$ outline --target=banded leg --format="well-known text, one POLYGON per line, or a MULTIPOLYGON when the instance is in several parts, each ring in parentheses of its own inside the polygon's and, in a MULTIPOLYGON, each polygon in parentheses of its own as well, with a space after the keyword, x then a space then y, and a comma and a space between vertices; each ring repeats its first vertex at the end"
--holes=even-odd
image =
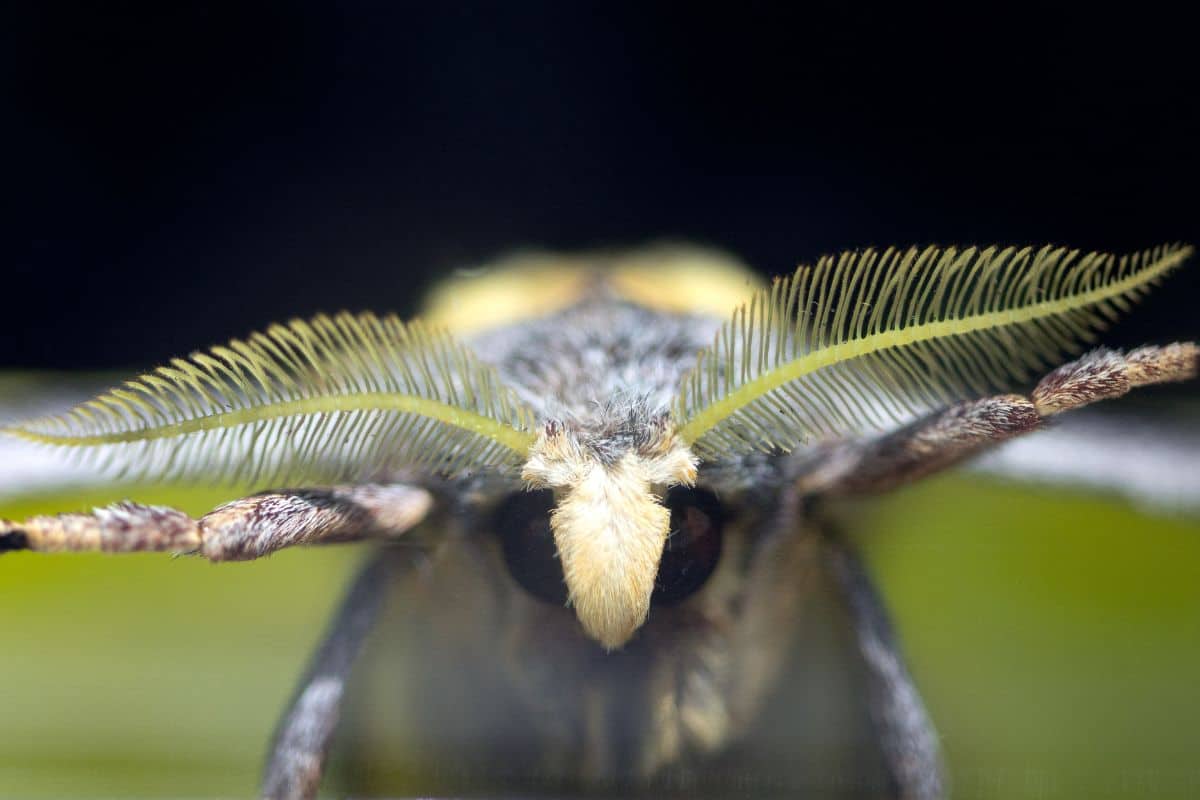
POLYGON ((882 600, 853 547, 844 537, 835 534, 827 540, 827 564, 852 620, 857 647, 866 669, 867 695, 871 718, 883 756, 894 797, 900 800, 932 800, 943 797, 943 774, 937 737, 919 694, 906 667, 882 600))
POLYGON ((1139 386, 1192 379, 1200 366, 1200 346, 1188 342, 1169 345, 1142 347, 1125 354, 1101 348, 1053 371, 1043 378, 1029 396, 1001 395, 960 403, 878 438, 831 444, 811 456, 801 468, 797 486, 804 493, 847 494, 884 491, 940 471, 1003 441, 1042 428, 1052 416, 1099 401, 1118 397, 1139 386))
POLYGON ((263 777, 261 796, 270 800, 291 800, 316 797, 333 734, 337 724, 347 679, 365 638, 373 625, 389 585, 424 555, 417 549, 390 549, 376 555, 355 578, 339 609, 329 624, 324 639, 311 661, 274 733, 263 777))
POLYGON ((33 517, 19 523, 0 519, 0 552, 18 550, 49 552, 85 551, 198 553, 213 561, 257 559, 284 547, 390 537, 403 533, 424 519, 432 505, 431 494, 420 488, 402 485, 367 485, 261 493, 223 505, 196 520, 176 509, 125 502, 88 512, 33 517))

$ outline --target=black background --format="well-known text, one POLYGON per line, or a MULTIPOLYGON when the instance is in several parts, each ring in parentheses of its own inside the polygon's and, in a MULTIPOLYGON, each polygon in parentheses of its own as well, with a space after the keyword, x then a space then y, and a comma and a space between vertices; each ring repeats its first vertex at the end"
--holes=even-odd
MULTIPOLYGON (((653 4, 236 4, 30 4, 3 28, 6 221, 0 367, 142 367, 292 315, 339 308, 414 311, 422 290, 439 274, 529 245, 576 249, 681 237, 730 249, 771 274, 829 250, 893 243, 1056 243, 1126 252, 1173 240, 1200 241, 1200 122, 1194 26, 1137 9, 1116 16, 1090 9, 997 7, 945 10, 740 3, 718 9, 653 4)), ((1199 335, 1200 264, 1193 263, 1109 339, 1122 344, 1199 335)))

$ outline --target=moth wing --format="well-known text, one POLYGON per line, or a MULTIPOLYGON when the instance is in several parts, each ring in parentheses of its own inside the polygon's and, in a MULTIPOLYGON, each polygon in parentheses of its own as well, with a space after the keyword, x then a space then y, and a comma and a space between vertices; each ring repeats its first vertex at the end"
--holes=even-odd
MULTIPOLYGON (((58 492, 67 493, 87 487, 103 486, 112 483, 85 465, 17 437, 0 436, 0 507, 21 501, 24 497, 58 492)), ((124 377, 116 374, 79 374, 36 372, 7 372, 0 375, 0 426, 36 416, 60 414, 97 395, 124 377)))
POLYGON ((538 251, 520 253, 475 269, 461 270, 434 287, 425 299, 424 320, 464 336, 553 314, 594 296, 611 296, 662 312, 704 314, 724 319, 730 309, 747 300, 762 286, 762 279, 741 261, 722 251, 680 244, 662 243, 626 251, 588 253, 576 256, 538 251))
POLYGON ((1151 514, 1176 513, 1200 516, 1200 416, 1152 415, 1093 411, 1067 415, 1052 428, 1012 441, 988 453, 969 466, 974 473, 1054 489, 1115 495, 1151 514))

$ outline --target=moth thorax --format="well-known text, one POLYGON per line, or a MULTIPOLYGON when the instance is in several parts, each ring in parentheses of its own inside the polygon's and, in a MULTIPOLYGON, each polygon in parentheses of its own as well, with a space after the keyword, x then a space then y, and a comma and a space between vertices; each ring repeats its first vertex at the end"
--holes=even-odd
POLYGON ((533 487, 557 489, 558 502, 551 516, 551 526, 568 590, 569 599, 585 632, 608 650, 623 646, 646 619, 659 565, 670 524, 670 512, 661 503, 661 492, 670 485, 693 483, 696 473, 696 459, 668 428, 651 445, 628 450, 616 458, 600 459, 592 448, 581 447, 572 434, 552 425, 537 439, 522 475, 533 487))

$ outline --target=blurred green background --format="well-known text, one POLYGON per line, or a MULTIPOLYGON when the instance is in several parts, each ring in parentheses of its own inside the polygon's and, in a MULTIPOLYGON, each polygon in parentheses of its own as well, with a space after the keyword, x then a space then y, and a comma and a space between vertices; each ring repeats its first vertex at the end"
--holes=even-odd
MULTIPOLYGON (((859 508, 861 543, 897 617, 914 672, 941 733, 957 797, 1001 798, 1194 797, 1200 790, 1200 768, 1195 760, 1200 698, 1200 522, 1149 518, 1095 496, 1076 496, 951 475, 859 508)), ((0 557, 0 796, 248 796, 254 792, 265 741, 361 550, 347 547, 281 553, 259 563, 214 565, 191 558, 10 555, 0 557)), ((225 498, 215 491, 127 488, 27 498, 0 507, 1 517, 85 507, 126 496, 202 512, 225 498)))

